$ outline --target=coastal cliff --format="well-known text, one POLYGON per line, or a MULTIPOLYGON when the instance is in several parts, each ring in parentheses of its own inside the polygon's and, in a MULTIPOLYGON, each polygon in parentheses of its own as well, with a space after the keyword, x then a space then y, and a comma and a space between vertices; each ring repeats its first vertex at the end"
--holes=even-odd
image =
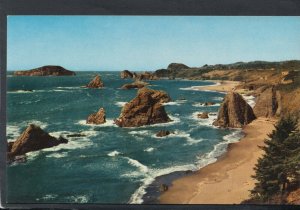
POLYGON ((136 97, 124 106, 118 119, 115 120, 115 123, 120 127, 136 127, 153 124, 160 123, 165 123, 171 121, 166 112, 162 104, 171 100, 169 96, 166 92, 145 88, 141 88, 138 92, 136 97))
POLYGON ((44 66, 37 68, 29 70, 23 71, 16 71, 14 72, 14 76, 72 76, 76 75, 75 72, 68 70, 60 66, 55 66, 47 65, 49 66, 44 66))

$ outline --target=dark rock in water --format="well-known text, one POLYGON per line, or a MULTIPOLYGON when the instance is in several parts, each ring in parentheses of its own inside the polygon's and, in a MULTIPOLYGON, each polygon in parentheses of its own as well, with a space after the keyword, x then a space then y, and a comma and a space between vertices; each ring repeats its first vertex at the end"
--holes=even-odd
POLYGON ((86 135, 79 133, 74 133, 76 134, 71 134, 65 135, 68 137, 85 137, 86 135))
POLYGON ((7 151, 11 151, 12 147, 14 143, 15 142, 7 142, 7 151))
POLYGON ((198 113, 197 117, 202 119, 206 119, 210 117, 208 115, 209 113, 208 112, 204 112, 199 114, 198 113))
POLYGON ((148 83, 141 81, 136 81, 130 84, 125 84, 120 88, 123 89, 127 90, 130 89, 135 89, 135 88, 139 89, 144 87, 148 85, 148 83))
POLYGON ((168 190, 168 185, 164 184, 161 184, 160 187, 160 192, 164 192, 168 190))
POLYGON ((133 78, 134 74, 133 76, 133 73, 128 70, 123 70, 125 71, 122 71, 120 75, 122 79, 131 78, 133 78))
POLYGON ((223 102, 219 110, 217 119, 213 124, 213 125, 222 127, 226 127, 239 128, 249 123, 255 119, 257 119, 256 118, 251 107, 243 98, 240 94, 233 92, 229 92, 225 97, 223 102))
POLYGON ((34 69, 23 71, 16 71, 14 72, 14 76, 71 76, 76 75, 75 72, 67 70, 64 68, 60 66, 55 66, 47 65, 49 66, 44 66, 34 69))
POLYGON ((98 112, 96 113, 91 114, 88 118, 86 122, 88 124, 102 124, 106 122, 106 119, 105 112, 104 108, 100 108, 98 112))
POLYGON ((61 137, 58 139, 50 135, 39 127, 33 124, 32 124, 27 127, 27 128, 18 138, 17 140, 12 143, 9 143, 7 154, 8 159, 13 160, 14 160, 16 156, 24 155, 28 152, 35 151, 56 146, 62 143, 66 143, 69 141, 61 137))
POLYGON ((253 109, 256 116, 259 117, 273 117, 277 115, 279 116, 281 112, 281 96, 279 91, 273 86, 265 89, 259 94, 256 100, 256 103, 253 109))
POLYGON ((171 120, 166 113, 162 103, 168 102, 171 100, 169 96, 166 92, 162 91, 155 90, 149 89, 144 87, 144 88, 138 90, 137 96, 134 99, 127 103, 125 105, 122 109, 121 113, 118 119, 114 120, 116 124, 121 127, 136 127, 153 124, 159 123, 163 123, 171 121, 171 120))
POLYGON ((104 85, 101 79, 100 75, 96 75, 93 79, 86 87, 89 88, 100 88, 104 87, 104 85))
POLYGON ((171 135, 171 132, 167 130, 160 130, 156 135, 157 137, 161 137, 168 136, 170 133, 171 135))
POLYGON ((211 106, 215 104, 214 102, 205 102, 204 105, 207 106, 211 106))

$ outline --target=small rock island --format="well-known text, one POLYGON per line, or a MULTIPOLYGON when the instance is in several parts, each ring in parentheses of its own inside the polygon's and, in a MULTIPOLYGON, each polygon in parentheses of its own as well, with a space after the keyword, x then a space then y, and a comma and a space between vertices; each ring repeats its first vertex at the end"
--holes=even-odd
POLYGON ((136 127, 153 124, 170 122, 171 120, 165 111, 164 107, 162 103, 168 102, 171 100, 169 96, 166 92, 162 91, 149 89, 145 87, 140 89, 139 89, 136 97, 124 106, 118 119, 115 120, 116 125, 120 127, 136 127))
POLYGON ((14 72, 14 76, 75 76, 76 74, 75 72, 68 70, 60 66, 48 65, 47 66, 43 66, 41 67, 29 70, 20 71, 16 71, 14 72))

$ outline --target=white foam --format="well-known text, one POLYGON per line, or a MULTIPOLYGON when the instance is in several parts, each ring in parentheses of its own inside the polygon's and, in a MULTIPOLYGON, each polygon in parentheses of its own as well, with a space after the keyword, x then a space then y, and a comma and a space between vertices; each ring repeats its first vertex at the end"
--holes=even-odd
POLYGON ((154 148, 153 147, 149 147, 149 148, 144 149, 144 151, 149 152, 155 151, 154 150, 154 148))
POLYGON ((49 125, 47 123, 39 121, 40 120, 33 120, 29 121, 26 121, 22 122, 22 125, 27 126, 30 124, 33 124, 38 126, 43 129, 44 129, 49 125))
POLYGON ((148 130, 141 130, 137 131, 132 131, 128 132, 129 134, 134 135, 141 135, 145 136, 149 134, 151 132, 148 130))
POLYGON ((44 200, 49 201, 47 200, 52 200, 58 197, 58 195, 56 194, 47 194, 41 198, 38 198, 35 200, 39 201, 40 200, 44 200))
POLYGON ((115 151, 113 151, 107 154, 109 155, 107 156, 114 157, 120 154, 120 151, 119 153, 116 149, 115 151))
POLYGON ((6 130, 7 136, 7 140, 9 141, 13 141, 17 139, 20 135, 21 134, 20 129, 18 126, 14 125, 7 125, 6 130))
POLYGON ((83 87, 79 87, 78 86, 74 87, 56 87, 59 89, 81 89, 83 87))
POLYGON ((255 97, 251 95, 248 96, 244 94, 242 94, 243 97, 248 104, 253 108, 255 105, 256 104, 255 97))
POLYGON ((213 150, 199 157, 198 156, 198 161, 197 165, 200 169, 201 168, 207 165, 216 161, 218 160, 216 159, 227 151, 228 144, 232 143, 237 142, 243 137, 243 134, 240 129, 238 129, 227 135, 223 137, 223 141, 215 145, 213 150))
POLYGON ((116 102, 115 105, 117 105, 118 107, 122 107, 128 102, 116 102))
POLYGON ((77 124, 84 125, 84 126, 97 127, 117 127, 117 125, 115 124, 113 119, 106 119, 106 122, 103 124, 97 124, 99 125, 95 124, 88 124, 87 125, 86 120, 81 120, 77 122, 77 124))
POLYGON ((185 138, 187 140, 188 144, 189 145, 196 144, 203 141, 203 139, 202 138, 198 139, 195 139, 190 136, 190 134, 182 131, 175 131, 175 132, 174 136, 179 137, 185 138))
POLYGON ((66 152, 63 152, 59 153, 54 153, 47 155, 46 156, 46 157, 51 158, 62 158, 67 156, 69 154, 66 152))
POLYGON ((161 104, 166 106, 170 105, 174 105, 179 106, 183 103, 185 103, 185 101, 183 100, 176 100, 178 101, 174 101, 163 103, 161 104))
POLYGON ((220 106, 220 103, 216 103, 212 105, 206 105, 203 103, 195 103, 191 106, 198 107, 213 107, 220 106))
POLYGON ((146 188, 154 181, 156 177, 172 173, 172 172, 181 171, 191 170, 195 170, 198 169, 194 166, 196 165, 189 164, 187 165, 175 166, 167 168, 161 169, 149 169, 149 172, 146 174, 144 179, 142 179, 143 183, 138 189, 134 192, 129 201, 130 204, 139 204, 143 203, 143 199, 142 198, 146 193, 146 188))
POLYGON ((73 201, 75 203, 88 203, 89 199, 90 198, 86 195, 78 195, 76 196, 70 196, 69 199, 73 201))
POLYGON ((18 94, 31 93, 36 92, 34 90, 30 91, 26 90, 19 90, 15 91, 9 91, 6 93, 14 94, 18 94))
POLYGON ((222 97, 214 97, 211 99, 219 101, 223 101, 224 98, 222 97))
POLYGON ((133 166, 137 167, 141 172, 146 173, 148 172, 148 167, 144 165, 138 161, 137 160, 126 157, 128 159, 128 163, 133 166))

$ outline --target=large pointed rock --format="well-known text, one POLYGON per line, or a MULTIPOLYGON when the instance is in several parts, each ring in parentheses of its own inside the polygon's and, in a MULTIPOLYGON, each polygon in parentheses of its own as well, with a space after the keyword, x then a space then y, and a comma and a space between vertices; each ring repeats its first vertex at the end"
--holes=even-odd
POLYGON ((14 157, 26 154, 26 153, 56 146, 62 143, 66 143, 69 141, 61 137, 58 139, 50 135, 39 127, 33 124, 30 124, 24 132, 19 136, 17 140, 12 143, 8 143, 8 151, 7 155, 10 160, 14 160, 14 157))
POLYGON ((133 78, 133 73, 128 70, 125 70, 121 72, 120 75, 121 79, 133 78))
POLYGON ((244 125, 248 124, 256 118, 251 107, 243 98, 240 94, 233 92, 229 92, 225 97, 223 102, 219 110, 217 119, 213 124, 213 125, 223 127, 240 128, 244 125))
POLYGON ((104 87, 104 85, 101 79, 100 75, 96 75, 93 79, 86 87, 89 88, 100 88, 104 87))
POLYGON ((88 124, 102 124, 106 122, 106 117, 104 108, 100 108, 98 112, 96 113, 91 114, 88 118, 86 122, 88 124))
POLYGON ((136 97, 124 106, 118 119, 114 120, 116 124, 121 127, 136 127, 153 124, 160 123, 165 123, 171 121, 166 112, 162 103, 169 102, 170 98, 166 92, 162 91, 154 90, 150 89, 143 87, 145 88, 139 89, 136 97))

